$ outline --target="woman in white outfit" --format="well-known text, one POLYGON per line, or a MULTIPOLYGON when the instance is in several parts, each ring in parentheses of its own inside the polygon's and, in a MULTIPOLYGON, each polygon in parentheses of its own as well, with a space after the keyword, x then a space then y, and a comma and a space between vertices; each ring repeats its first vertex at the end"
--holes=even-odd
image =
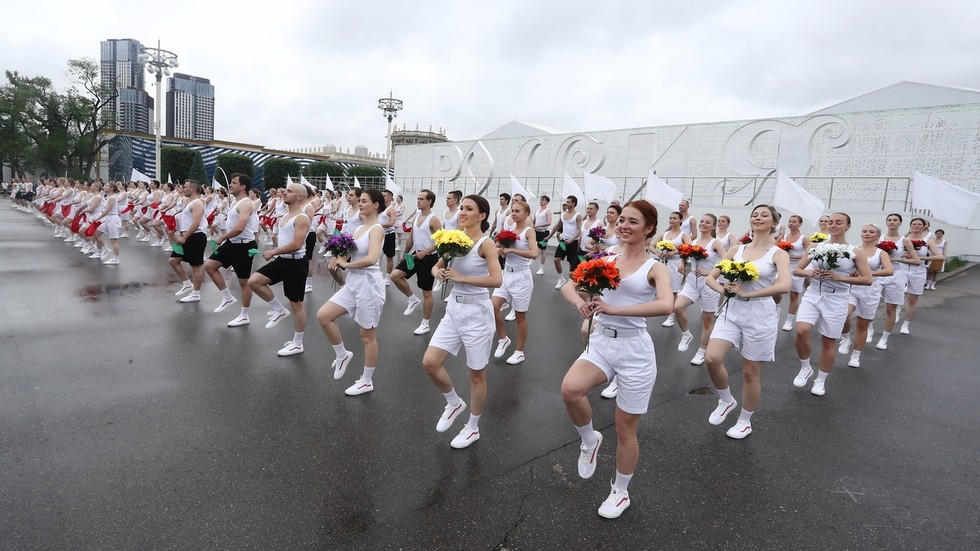
POLYGON ((526 314, 529 308, 533 287, 533 278, 529 267, 537 256, 538 250, 534 230, 528 224, 531 208, 524 202, 514 202, 511 208, 510 218, 517 225, 512 231, 518 235, 518 240, 510 247, 498 249, 498 254, 506 259, 503 269, 502 282, 501 286, 493 291, 491 299, 494 307, 495 323, 496 332, 499 340, 494 354, 494 358, 502 358, 511 343, 511 339, 507 335, 502 309, 503 303, 510 303, 513 307, 517 328, 517 339, 515 352, 505 361, 512 366, 521 363, 525 360, 524 351, 528 333, 526 314))
POLYGON ((729 216, 725 215, 719 215, 716 231, 717 238, 720 242, 727 252, 733 245, 733 234, 729 231, 731 220, 729 216))
POLYGON ((943 258, 940 260, 935 260, 930 263, 928 269, 926 289, 935 290, 938 276, 941 273, 945 270, 945 261, 948 256, 948 241, 944 240, 945 232, 943 229, 937 229, 934 233, 934 243, 938 252, 943 258))
MULTIPOLYGON (((689 306, 700 301, 702 324, 702 332, 700 338, 698 351, 691 361, 691 365, 702 365, 704 360, 719 303, 719 294, 707 286, 706 279, 714 267, 727 252, 718 239, 714 237, 717 222, 715 216, 709 213, 702 216, 698 225, 699 239, 693 243, 707 250, 707 258, 694 263, 692 273, 688 273, 683 287, 676 298, 673 312, 677 323, 682 333, 677 350, 683 352, 687 351, 694 337, 689 330, 685 312, 689 306)), ((682 269, 686 269, 682 264, 682 269)))
POLYGON ((617 289, 605 291, 602 296, 589 301, 583 300, 574 283, 563 285, 562 295, 578 309, 583 318, 595 317, 588 347, 570 367, 562 382, 561 394, 570 418, 582 439, 578 461, 578 473, 581 478, 588 479, 594 474, 603 436, 593 428, 592 410, 588 397, 589 390, 616 377, 619 387, 615 410, 616 446, 616 472, 609 495, 597 511, 603 518, 618 518, 630 504, 628 486, 637 466, 639 455, 637 431, 641 415, 646 414, 657 375, 657 362, 653 343, 644 318, 665 315, 670 311, 673 301, 667 268, 646 252, 646 241, 656 232, 657 214, 655 207, 645 200, 626 203, 616 228, 619 241, 615 256, 610 257, 620 272, 621 280, 617 289))
POLYGON ((788 292, 791 282, 788 253, 775 246, 774 233, 778 217, 775 208, 769 205, 760 205, 753 209, 750 219, 751 232, 754 237, 751 243, 735 246, 726 253, 726 258, 754 263, 759 272, 758 280, 742 283, 719 283, 720 269, 714 268, 707 278, 708 287, 723 295, 727 292, 734 295, 725 306, 712 331, 705 357, 709 375, 719 394, 718 405, 709 417, 709 423, 719 426, 737 405, 730 390, 728 373, 723 362, 725 355, 734 347, 739 348, 742 356, 743 378, 742 410, 736 424, 727 431, 728 437, 742 439, 752 433, 751 417, 758 406, 761 395, 761 369, 763 362, 773 361, 778 327, 778 309, 772 297, 788 292))
POLYGON ((847 354, 852 344, 850 333, 852 315, 856 313, 857 317, 856 329, 851 356, 848 363, 849 367, 856 368, 860 367, 860 357, 867 342, 868 329, 876 314, 881 298, 881 280, 893 274, 893 268, 889 255, 877 247, 881 234, 881 229, 872 224, 866 224, 861 231, 862 242, 860 249, 867 259, 873 280, 871 286, 851 286, 847 315, 840 344, 838 350, 838 354, 847 354))
POLYGON ((333 295, 318 311, 317 318, 336 355, 333 365, 335 379, 341 379, 354 354, 345 348, 340 330, 336 320, 343 315, 348 315, 357 323, 364 346, 364 369, 360 378, 344 392, 349 396, 359 395, 373 391, 373 375, 378 358, 377 329, 386 297, 383 275, 378 264, 384 239, 384 230, 378 222, 378 214, 385 207, 384 195, 376 189, 368 189, 358 197, 360 219, 364 223, 352 234, 356 247, 349 259, 332 257, 330 265, 348 270, 347 283, 333 295))
MULTIPOLYGON (((654 248, 654 252, 667 266, 670 277, 671 289, 675 297, 681 288, 683 277, 680 267, 683 263, 676 248, 682 244, 691 242, 689 235, 680 228, 683 218, 682 212, 675 211, 670 214, 668 221, 668 229, 653 240, 654 245, 661 241, 670 241, 675 245, 675 251, 663 252, 654 248)), ((675 317, 672 311, 662 325, 664 327, 673 327, 675 323, 675 317)))
POLYGON ((458 229, 464 232, 475 243, 467 255, 455 259, 451 268, 447 268, 443 258, 432 268, 433 276, 444 283, 454 283, 444 317, 434 333, 423 357, 423 367, 436 387, 443 393, 447 404, 435 427, 438 432, 444 432, 450 428, 457 417, 466 409, 466 405, 455 391, 451 378, 445 368, 445 362, 449 354, 456 355, 462 347, 465 351, 471 387, 471 413, 466 424, 450 445, 457 449, 466 448, 480 438, 479 423, 487 398, 487 383, 484 369, 489 361, 494 331, 494 313, 488 290, 501 286, 502 276, 496 245, 485 234, 489 227, 490 206, 486 199, 477 195, 468 195, 461 201, 457 214, 458 229))
POLYGON ((796 323, 795 347, 802 366, 793 383, 796 388, 803 388, 812 374, 810 334, 815 328, 821 336, 821 348, 818 359, 819 370, 811 388, 811 395, 820 396, 825 395, 825 382, 832 369, 837 353, 837 346, 847 317, 851 286, 870 286, 873 280, 866 256, 862 250, 846 243, 846 233, 850 226, 850 217, 844 213, 833 213, 828 222, 829 244, 845 246, 848 255, 837 259, 837 266, 833 267, 820 260, 806 257, 800 261, 794 271, 794 275, 811 278, 812 283, 801 302, 796 323))
MULTIPOLYGON (((934 241, 927 233, 927 222, 922 218, 913 218, 910 223, 910 231, 907 236, 915 250, 915 254, 920 262, 909 266, 908 272, 907 299, 907 306, 900 333, 906 335, 910 334, 910 324, 913 320, 917 309, 917 303, 925 288, 929 263, 936 260, 943 260, 943 256, 937 248, 934 241)), ((912 256, 911 251, 907 251, 908 256, 912 256)))
MULTIPOLYGON (((803 218, 798 215, 791 215, 788 220, 788 232, 783 240, 792 243, 793 247, 788 253, 790 258, 790 269, 794 270, 810 246, 810 240, 799 231, 803 224, 803 218)), ((805 289, 806 278, 801 277, 794 274, 789 295, 790 299, 787 318, 782 328, 783 331, 791 331, 795 323, 801 296, 805 289)))
POLYGON ((118 185, 110 182, 107 186, 108 194, 101 213, 92 223, 101 222, 94 234, 95 241, 100 244, 102 235, 106 235, 109 237, 112 253, 104 258, 103 264, 110 265, 118 265, 120 249, 119 244, 119 240, 122 228, 122 222, 120 216, 120 205, 118 201, 118 185))
POLYGON ((899 310, 904 301, 906 289, 908 282, 909 267, 920 263, 919 257, 914 252, 910 239, 900 234, 899 230, 903 220, 901 215, 897 213, 891 213, 886 218, 886 226, 888 230, 880 241, 892 241, 898 248, 889 254, 894 268, 893 275, 882 279, 882 295, 886 308, 886 317, 884 330, 875 347, 880 350, 887 349, 888 340, 899 315, 899 310))

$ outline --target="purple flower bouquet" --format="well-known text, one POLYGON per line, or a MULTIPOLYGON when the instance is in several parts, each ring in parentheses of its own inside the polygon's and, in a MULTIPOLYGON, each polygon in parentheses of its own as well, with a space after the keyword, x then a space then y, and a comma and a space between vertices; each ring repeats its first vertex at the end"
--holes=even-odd
POLYGON ((325 249, 333 256, 339 258, 349 256, 356 248, 356 247, 353 237, 347 233, 339 233, 329 237, 325 245, 325 249))

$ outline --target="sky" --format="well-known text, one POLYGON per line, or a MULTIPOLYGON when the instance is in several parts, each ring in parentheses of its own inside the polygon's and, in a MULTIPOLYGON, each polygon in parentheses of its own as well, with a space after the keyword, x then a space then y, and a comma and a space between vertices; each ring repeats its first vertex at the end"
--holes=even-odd
POLYGON ((175 0, 157 4, 161 13, 149 14, 143 2, 42 0, 10 3, 4 7, 5 30, 0 35, 0 69, 50 77, 58 88, 67 87, 66 60, 85 56, 98 60, 100 40, 130 37, 178 53, 182 73, 209 78, 215 87, 215 139, 283 149, 332 144, 347 150, 363 144, 376 153, 385 150, 387 125, 376 103, 390 92, 405 104, 395 123, 413 129, 444 128, 450 140, 474 140, 513 120, 573 132, 802 115, 903 80, 980 89, 980 3, 958 1, 850 0, 661 1, 497 0, 493 2, 284 0, 276 2, 211 2, 175 0))

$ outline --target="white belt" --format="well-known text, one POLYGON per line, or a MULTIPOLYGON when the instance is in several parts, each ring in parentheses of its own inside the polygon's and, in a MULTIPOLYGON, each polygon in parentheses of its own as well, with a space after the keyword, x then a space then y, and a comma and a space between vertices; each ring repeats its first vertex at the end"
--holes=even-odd
POLYGON ((470 304, 474 304, 482 302, 489 300, 487 294, 471 295, 463 295, 455 294, 453 295, 455 302, 459 303, 470 304))
POLYGON ((510 272, 514 272, 527 271, 529 270, 529 266, 525 266, 521 267, 505 267, 504 270, 510 272))
POLYGON ((632 337, 640 335, 646 331, 645 329, 635 328, 615 328, 609 327, 599 324, 598 326, 599 333, 605 336, 613 338, 621 338, 632 337))
POLYGON ((363 269, 348 269, 347 271, 352 274, 357 274, 366 275, 370 273, 380 273, 380 268, 365 268, 363 269))
POLYGON ((291 259, 304 259, 305 257, 305 253, 291 253, 287 254, 281 254, 277 255, 278 258, 291 259))

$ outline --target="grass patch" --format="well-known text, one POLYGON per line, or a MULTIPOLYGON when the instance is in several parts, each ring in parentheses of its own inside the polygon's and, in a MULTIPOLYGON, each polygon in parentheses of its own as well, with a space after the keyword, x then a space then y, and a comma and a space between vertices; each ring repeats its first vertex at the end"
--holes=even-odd
POLYGON ((967 264, 967 261, 957 256, 953 256, 948 259, 945 264, 945 272, 950 272, 955 270, 967 264))

